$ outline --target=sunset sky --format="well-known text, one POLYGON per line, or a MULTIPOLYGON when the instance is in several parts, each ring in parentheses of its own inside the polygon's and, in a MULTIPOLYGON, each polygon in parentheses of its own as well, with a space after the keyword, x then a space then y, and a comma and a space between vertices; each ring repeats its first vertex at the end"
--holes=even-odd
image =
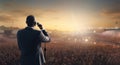
POLYGON ((120 22, 120 0, 0 0, 0 25, 10 26, 23 28, 26 27, 25 20, 26 20, 26 16, 31 15, 31 14, 35 16, 37 21, 43 24, 46 29, 50 29, 54 30, 54 29, 58 30, 67 31, 78 31, 78 30, 90 27, 109 27, 120 26, 120 24, 116 25, 115 22, 120 22))

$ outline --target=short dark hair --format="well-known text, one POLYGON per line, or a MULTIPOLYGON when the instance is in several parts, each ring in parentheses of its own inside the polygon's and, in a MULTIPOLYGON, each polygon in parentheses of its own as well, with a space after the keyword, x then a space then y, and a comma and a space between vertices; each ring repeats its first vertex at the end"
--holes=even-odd
POLYGON ((34 27, 32 26, 36 25, 35 17, 33 15, 29 15, 28 17, 27 15, 26 22, 29 27, 34 27))

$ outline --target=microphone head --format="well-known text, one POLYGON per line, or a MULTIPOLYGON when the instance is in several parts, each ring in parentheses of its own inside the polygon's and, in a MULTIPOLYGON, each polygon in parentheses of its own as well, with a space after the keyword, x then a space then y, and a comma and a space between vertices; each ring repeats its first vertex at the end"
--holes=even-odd
POLYGON ((38 27, 39 26, 43 26, 41 24, 37 22, 38 27))

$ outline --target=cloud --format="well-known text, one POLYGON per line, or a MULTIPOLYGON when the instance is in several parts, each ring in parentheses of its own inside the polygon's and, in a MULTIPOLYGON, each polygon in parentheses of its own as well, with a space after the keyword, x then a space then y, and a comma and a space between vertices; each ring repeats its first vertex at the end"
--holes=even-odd
POLYGON ((16 4, 12 2, 6 2, 8 3, 4 3, 3 6, 6 7, 12 7, 16 4))
POLYGON ((0 10, 1 14, 0 15, 0 22, 6 23, 10 22, 17 21, 25 20, 26 16, 30 15, 34 15, 37 19, 41 18, 39 19, 47 19, 47 18, 51 19, 52 17, 52 19, 57 17, 56 13, 57 14, 61 11, 54 9, 42 9, 38 8, 40 9, 36 8, 24 7, 20 7, 22 8, 18 8, 9 10, 2 10, 4 9, 0 10), (52 15, 52 16, 51 17, 51 15, 52 15))
POLYGON ((115 1, 117 2, 114 2, 106 8, 102 10, 102 15, 103 15, 110 18, 117 20, 120 20, 120 3, 119 5, 120 1, 115 1))
POLYGON ((8 15, 0 15, 0 22, 7 22, 8 23, 15 20, 12 16, 8 15))
POLYGON ((7 12, 7 13, 17 17, 24 17, 29 15, 33 15, 41 17, 45 17, 49 15, 53 15, 54 13, 58 13, 58 11, 57 10, 47 9, 43 10, 45 9, 41 10, 43 9, 37 9, 29 8, 30 7, 26 8, 15 9, 8 11, 7 12))

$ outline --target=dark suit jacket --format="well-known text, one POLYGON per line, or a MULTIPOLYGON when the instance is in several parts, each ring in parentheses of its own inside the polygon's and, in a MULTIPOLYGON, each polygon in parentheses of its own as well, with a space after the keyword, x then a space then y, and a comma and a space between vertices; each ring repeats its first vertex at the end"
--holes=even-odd
POLYGON ((19 48, 21 52, 21 60, 20 61, 21 65, 41 65, 41 61, 43 64, 43 59, 44 61, 43 57, 40 57, 43 55, 39 54, 43 51, 41 49, 40 51, 41 43, 42 42, 49 42, 50 40, 48 36, 45 34, 48 34, 43 31, 41 31, 35 30, 29 27, 25 27, 27 28, 18 31, 17 34, 17 39, 19 48))

